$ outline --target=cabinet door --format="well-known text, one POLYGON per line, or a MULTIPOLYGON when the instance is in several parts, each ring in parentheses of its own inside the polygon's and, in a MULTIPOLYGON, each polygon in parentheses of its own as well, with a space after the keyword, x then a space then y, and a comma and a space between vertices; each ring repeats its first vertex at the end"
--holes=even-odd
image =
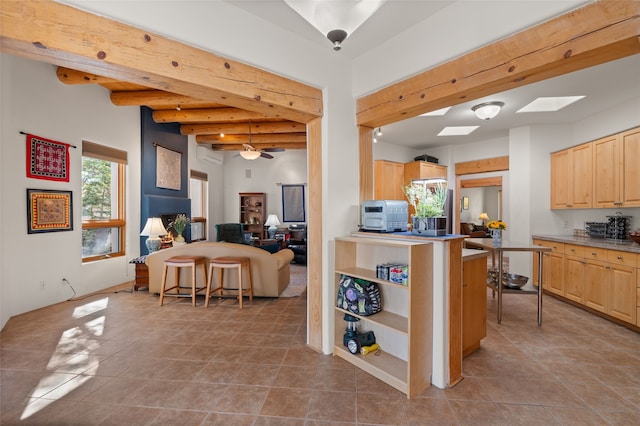
POLYGON ((592 143, 587 143, 571 149, 571 156, 570 173, 572 173, 571 179, 572 183, 569 187, 571 191, 570 196, 570 203, 572 208, 591 208, 593 205, 592 201, 593 185, 593 164, 592 143))
POLYGON ((486 336, 487 306, 487 294, 486 283, 487 261, 486 257, 463 262, 463 303, 462 316, 463 328, 462 332, 463 348, 463 356, 466 356, 480 347, 480 340, 486 336))
POLYGON ((622 203, 623 207, 640 207, 640 128, 624 132, 621 136, 621 142, 623 167, 622 174, 622 203))
POLYGON ((636 323, 636 269, 628 266, 614 265, 610 265, 608 284, 608 306, 607 313, 614 317, 633 324, 636 323))
POLYGON ((565 255, 564 264, 564 296, 569 299, 581 303, 583 302, 584 277, 586 261, 581 257, 569 255, 565 255))
POLYGON ((405 200, 406 198, 403 191, 404 175, 404 164, 383 160, 376 160, 374 163, 374 199, 379 200, 405 200))
POLYGON ((617 207, 621 204, 620 177, 620 169, 622 165, 619 154, 620 153, 618 137, 614 135, 593 142, 594 174, 594 206, 598 208, 613 208, 617 207))
POLYGON ((549 264, 544 266, 549 270, 547 287, 549 291, 553 292, 560 295, 564 295, 564 254, 557 253, 549 253, 549 264))
POLYGON ((607 309, 607 288, 606 281, 608 277, 608 271, 606 268, 606 263, 603 261, 598 261, 588 260, 586 265, 584 287, 584 305, 601 312, 606 313, 607 309))
POLYGON ((569 176, 569 151, 567 150, 562 151, 551 154, 551 185, 550 192, 551 204, 550 209, 564 209, 569 208, 570 201, 569 198, 570 185, 569 176))

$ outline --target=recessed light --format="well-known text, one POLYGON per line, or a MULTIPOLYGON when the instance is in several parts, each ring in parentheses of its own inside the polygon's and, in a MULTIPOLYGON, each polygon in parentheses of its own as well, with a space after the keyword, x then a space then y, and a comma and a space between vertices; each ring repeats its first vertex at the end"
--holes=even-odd
POLYGON ((425 113, 420 115, 421 116, 425 117, 426 116, 444 116, 449 111, 451 107, 446 107, 441 109, 425 113))
POLYGON ((449 126, 444 128, 439 134, 438 132, 438 136, 452 136, 467 135, 471 133, 480 126, 449 126))
POLYGON ((555 112, 575 102, 584 98, 586 96, 568 96, 566 97, 541 97, 536 99, 527 105, 518 110, 517 113, 526 112, 555 112))

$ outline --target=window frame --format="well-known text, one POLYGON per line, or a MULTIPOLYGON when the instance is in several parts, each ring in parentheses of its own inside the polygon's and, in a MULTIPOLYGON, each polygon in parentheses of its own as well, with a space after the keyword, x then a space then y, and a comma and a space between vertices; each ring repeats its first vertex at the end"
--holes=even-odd
POLYGON ((110 253, 93 256, 83 257, 81 262, 86 263, 117 257, 125 256, 126 252, 126 211, 125 207, 126 193, 126 184, 125 180, 126 174, 127 156, 125 151, 122 151, 90 142, 83 141, 83 147, 82 158, 87 157, 111 162, 117 164, 117 218, 108 220, 82 219, 82 231, 93 229, 116 228, 118 232, 118 238, 119 244, 118 251, 114 251, 110 253))
POLYGON ((191 199, 193 196, 191 181, 192 179, 202 181, 200 192, 200 202, 203 210, 197 213, 205 215, 203 216, 195 216, 192 208, 191 215, 191 223, 202 223, 203 233, 203 237, 200 239, 193 239, 193 232, 191 233, 192 237, 192 241, 207 241, 207 223, 208 201, 207 195, 208 189, 208 174, 194 170, 190 170, 190 183, 189 188, 191 199))

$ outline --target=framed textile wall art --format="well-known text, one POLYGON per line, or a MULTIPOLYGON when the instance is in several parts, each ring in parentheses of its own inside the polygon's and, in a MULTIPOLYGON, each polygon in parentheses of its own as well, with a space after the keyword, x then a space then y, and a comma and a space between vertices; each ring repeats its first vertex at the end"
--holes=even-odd
POLYGON ((30 134, 26 134, 27 150, 27 156, 26 173, 28 178, 42 179, 63 182, 69 182, 69 148, 71 145, 64 143, 51 140, 30 134))
POLYGON ((72 198, 72 191, 27 189, 27 202, 28 234, 38 233, 64 231, 69 231, 73 230, 72 198))
POLYGON ((181 190, 181 169, 182 153, 168 149, 158 145, 156 145, 156 165, 156 187, 177 190, 181 190))

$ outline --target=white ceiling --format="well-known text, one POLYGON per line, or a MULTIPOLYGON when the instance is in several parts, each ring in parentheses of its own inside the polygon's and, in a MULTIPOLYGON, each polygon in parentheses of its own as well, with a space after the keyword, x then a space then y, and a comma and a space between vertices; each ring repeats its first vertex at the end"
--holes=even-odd
MULTIPOLYGON (((455 106, 443 117, 416 117, 383 127, 383 136, 377 140, 416 149, 474 142, 508 136, 509 129, 528 125, 549 123, 553 124, 570 123, 582 120, 623 102, 640 97, 640 54, 630 57, 527 86, 478 99, 455 106), (538 97, 549 96, 574 96, 581 95, 585 98, 555 113, 515 113, 520 108, 538 97), (500 114, 494 119, 487 121, 477 119, 471 110, 472 106, 485 101, 501 101, 506 104, 500 114), (438 133, 446 126, 465 126, 480 125, 478 129, 466 136, 437 137, 438 133)), ((387 1, 377 12, 342 43, 342 49, 338 54, 354 58, 372 49, 391 37, 424 20, 455 1, 405 1, 401 2, 387 1)), ((232 4, 290 31, 294 34, 332 50, 332 43, 281 0, 251 1, 226 0, 232 4)))

